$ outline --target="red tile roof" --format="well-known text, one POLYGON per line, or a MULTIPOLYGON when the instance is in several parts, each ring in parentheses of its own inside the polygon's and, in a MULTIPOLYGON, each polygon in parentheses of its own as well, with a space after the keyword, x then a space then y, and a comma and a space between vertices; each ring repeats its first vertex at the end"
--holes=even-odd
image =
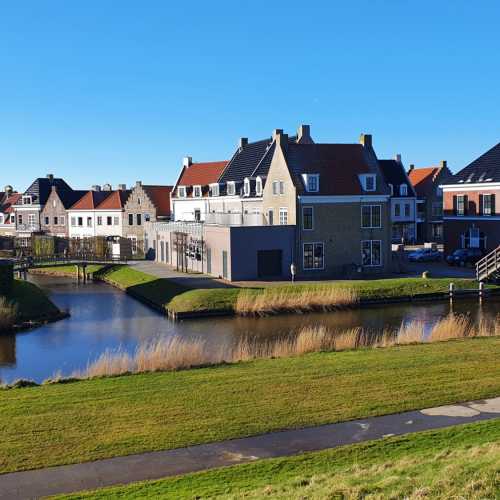
POLYGON ((118 190, 116 191, 112 191, 97 207, 98 210, 112 210, 123 209, 124 206, 130 194, 130 190, 118 190))
POLYGON ((156 207, 157 211, 157 216, 170 216, 170 197, 173 186, 158 186, 146 185, 142 187, 146 192, 153 203, 156 207))
MULTIPOLYGON (((13 212, 13 205, 15 205, 19 200, 22 196, 22 194, 20 193, 14 193, 7 197, 4 203, 0 207, 0 212, 4 213, 5 214, 9 214, 13 212)), ((7 217, 5 221, 4 220, 4 224, 10 224, 10 217, 7 217)))
POLYGON ((92 210, 96 208, 99 204, 109 196, 113 192, 107 191, 96 191, 90 190, 73 205, 68 210, 92 210))
POLYGON ((422 196, 428 193, 432 186, 433 182, 435 178, 439 172, 441 167, 425 167, 421 168, 413 168, 408 174, 410 181, 414 187, 416 191, 418 196, 422 196))
POLYGON ((217 182, 224 169, 228 163, 228 161, 219 161, 215 162, 193 163, 188 167, 184 167, 183 171, 179 180, 178 185, 189 186, 200 185, 205 186, 217 182))

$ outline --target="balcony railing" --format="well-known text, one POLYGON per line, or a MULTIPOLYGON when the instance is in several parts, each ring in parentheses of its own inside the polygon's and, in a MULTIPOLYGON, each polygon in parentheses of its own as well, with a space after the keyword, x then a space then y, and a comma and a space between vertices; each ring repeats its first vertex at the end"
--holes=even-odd
POLYGON ((16 229, 19 232, 36 232, 40 231, 41 227, 39 223, 35 223, 31 224, 27 223, 29 224, 17 224, 16 229))
POLYGON ((258 213, 253 214, 233 213, 210 213, 206 214, 205 221, 206 224, 229 226, 260 226, 267 225, 267 222, 262 214, 258 213))

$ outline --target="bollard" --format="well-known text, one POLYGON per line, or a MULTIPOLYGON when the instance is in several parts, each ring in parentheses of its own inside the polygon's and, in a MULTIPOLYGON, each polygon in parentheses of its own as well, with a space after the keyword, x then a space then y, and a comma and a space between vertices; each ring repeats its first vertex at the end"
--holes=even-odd
POLYGON ((481 303, 484 297, 484 282, 480 281, 482 282, 479 282, 479 299, 481 303))
POLYGON ((454 283, 450 283, 449 286, 449 297, 450 301, 452 301, 454 296, 454 287, 455 287, 454 283))

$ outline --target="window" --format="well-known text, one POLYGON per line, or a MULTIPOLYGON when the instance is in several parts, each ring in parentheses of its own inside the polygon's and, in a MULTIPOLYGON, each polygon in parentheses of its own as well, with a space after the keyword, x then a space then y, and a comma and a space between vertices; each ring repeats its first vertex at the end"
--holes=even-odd
POLYGON ((50 223, 50 219, 47 215, 44 219, 45 221, 45 225, 49 225, 50 223))
POLYGON ((274 225, 274 213, 273 209, 269 209, 268 212, 268 224, 270 225, 274 225))
POLYGON ((35 224, 35 215, 33 214, 29 214, 28 217, 28 223, 30 226, 34 226, 35 224))
POLYGON ((280 195, 283 195, 285 190, 284 187, 284 181, 279 181, 279 191, 280 195))
POLYGON ((216 182, 215 184, 211 184, 209 188, 209 192, 210 196, 214 197, 219 196, 219 186, 216 182))
POLYGON ((102 216, 97 216, 97 225, 100 226, 102 225, 102 216))
POLYGON ((287 225, 288 223, 288 212, 287 208, 280 208, 279 211, 279 221, 280 225, 287 225))
POLYGON ((393 184, 388 184, 390 191, 390 195, 393 196, 394 196, 394 188, 393 184))
POLYGON ((400 203, 396 203, 394 206, 394 213, 395 217, 399 217, 401 214, 401 208, 400 203))
POLYGON ((114 225, 117 225, 115 226, 119 225, 119 217, 117 216, 115 216, 113 220, 114 225))
POLYGON ((381 228, 381 205, 365 205, 361 207, 362 221, 361 228, 381 228))
POLYGON ((151 219, 150 215, 149 213, 145 213, 144 216, 144 220, 145 222, 149 222, 151 219))
POLYGON ((305 182, 306 190, 309 192, 319 192, 319 174, 304 174, 303 177, 305 182))
POLYGON ((324 243, 303 243, 303 266, 304 270, 323 269, 324 267, 324 243))
POLYGON ((458 195, 456 198, 456 214, 459 215, 465 215, 465 202, 466 196, 464 195, 458 195))
POLYGON ((199 209, 195 209, 194 212, 194 219, 196 222, 200 222, 201 220, 201 210, 199 209))
POLYGON ((229 181, 227 184, 227 194, 230 195, 234 195, 236 194, 235 183, 234 181, 229 181))
POLYGON ((178 197, 183 198, 187 197, 186 196, 186 187, 184 186, 179 186, 177 190, 177 193, 178 197))
POLYGON ((13 213, 10 217, 10 221, 11 223, 15 223, 15 216, 13 213))
POLYGON ((128 214, 128 225, 131 226, 132 226, 134 222, 134 218, 133 214, 128 214))
POLYGON ((247 177, 244 181, 244 196, 250 196, 250 181, 247 177))
POLYGON ((201 186, 197 185, 198 186, 194 186, 193 191, 193 196, 197 198, 201 198, 202 196, 202 190, 201 186))
POLYGON ((19 225, 23 224, 23 219, 22 215, 18 215, 18 224, 21 224, 19 225))
POLYGON ((493 213, 493 195, 489 194, 485 195, 483 195, 482 200, 483 198, 482 211, 483 215, 492 215, 493 213))
POLYGON ((71 226, 74 227, 76 226, 76 217, 71 217, 71 226))
POLYGON ((87 227, 92 227, 92 217, 87 217, 87 227))
POLYGON ((278 181, 273 181, 272 185, 273 187, 273 195, 277 195, 278 193, 278 183, 279 185, 278 181))
POLYGON ((65 216, 60 216, 59 221, 61 226, 62 224, 64 227, 65 223, 65 216))
POLYGON ((139 198, 137 198, 137 204, 140 205, 141 203, 141 199, 139 198))
POLYGON ((112 225, 112 218, 113 217, 109 216, 107 218, 106 216, 106 221, 108 226, 112 225))
MULTIPOLYGON (((136 214, 136 221, 138 226, 142 225, 142 215, 140 214, 136 214)), ((118 225, 118 222, 114 223, 117 225, 118 225)), ((117 219, 119 218, 114 218, 117 219)))
POLYGON ((79 217, 77 218, 78 226, 82 227, 83 225, 83 217, 79 217))
POLYGON ((309 206, 302 208, 303 220, 303 229, 306 230, 313 230, 313 207, 309 206))
POLYGON ((365 174, 361 175, 361 180, 364 191, 375 191, 376 189, 376 175, 374 174, 365 174))
POLYGON ((257 196, 262 196, 263 191, 262 180, 260 177, 257 177, 256 182, 256 192, 257 196))
POLYGON ((23 196, 22 200, 22 204, 25 205, 31 205, 32 203, 32 197, 30 196, 23 196))
POLYGON ((381 266, 381 240, 366 240, 361 242, 361 249, 362 265, 368 267, 381 266))
POLYGON ((400 196, 407 196, 408 192, 407 185, 405 184, 401 184, 400 187, 400 196))
POLYGON ((404 207, 405 213, 405 217, 409 217, 410 215, 410 205, 409 203, 405 203, 404 207))
POLYGON ((57 216, 54 216, 53 219, 53 223, 54 225, 58 225, 58 223, 59 221, 57 216))
POLYGON ((136 254, 137 252, 137 237, 135 236, 129 236, 128 239, 130 240, 131 246, 131 250, 133 254, 136 254))

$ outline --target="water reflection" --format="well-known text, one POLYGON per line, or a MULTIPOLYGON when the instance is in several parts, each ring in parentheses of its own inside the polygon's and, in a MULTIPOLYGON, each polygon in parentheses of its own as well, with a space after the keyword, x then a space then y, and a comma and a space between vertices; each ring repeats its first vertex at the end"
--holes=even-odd
MULTIPOLYGON (((40 382, 59 371, 66 375, 77 369, 81 369, 107 349, 121 349, 132 353, 138 344, 160 337, 178 334, 184 337, 209 339, 209 344, 214 347, 231 344, 241 336, 250 335, 259 339, 283 336, 307 326, 321 324, 332 330, 340 331, 359 326, 367 329, 380 331, 390 328, 397 328, 404 322, 415 320, 423 321, 430 326, 450 312, 450 305, 446 302, 402 304, 324 314, 290 315, 254 319, 250 318, 214 318, 174 323, 119 291, 105 284, 95 283, 80 285, 66 278, 33 277, 33 281, 45 288, 58 306, 71 312, 69 319, 43 326, 34 330, 0 337, 0 378, 4 383, 19 378, 30 378, 40 382)), ((499 311, 500 299, 487 299, 480 308, 477 301, 456 301, 453 305, 454 313, 469 314, 474 322, 482 318, 494 318, 499 311)))

